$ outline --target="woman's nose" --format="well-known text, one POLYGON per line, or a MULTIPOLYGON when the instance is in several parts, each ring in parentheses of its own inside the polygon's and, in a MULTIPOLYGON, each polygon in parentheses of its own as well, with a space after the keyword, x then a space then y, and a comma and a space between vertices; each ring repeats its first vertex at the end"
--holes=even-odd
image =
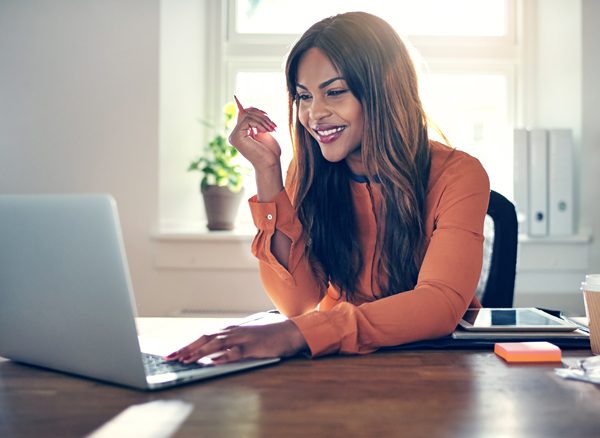
POLYGON ((319 120, 331 114, 331 112, 327 104, 323 98, 317 97, 312 99, 310 110, 310 115, 312 120, 319 120))

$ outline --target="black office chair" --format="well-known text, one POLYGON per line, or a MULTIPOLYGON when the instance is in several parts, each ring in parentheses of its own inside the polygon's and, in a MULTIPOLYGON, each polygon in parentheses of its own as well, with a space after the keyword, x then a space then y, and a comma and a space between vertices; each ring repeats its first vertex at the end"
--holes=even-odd
POLYGON ((484 229, 484 260, 481 275, 476 293, 483 307, 512 307, 513 303, 516 269, 518 234, 518 225, 516 211, 514 205, 502 195, 491 190, 489 204, 484 229))

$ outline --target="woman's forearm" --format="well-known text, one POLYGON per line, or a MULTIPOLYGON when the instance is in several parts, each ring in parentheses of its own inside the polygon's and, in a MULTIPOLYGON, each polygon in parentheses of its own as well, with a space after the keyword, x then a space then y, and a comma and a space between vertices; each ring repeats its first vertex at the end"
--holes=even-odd
POLYGON ((291 240, 283 233, 276 229, 272 237, 271 246, 271 251, 272 253, 282 266, 289 270, 288 265, 291 248, 291 240))
POLYGON ((270 202, 277 194, 283 190, 283 180, 282 175, 281 166, 280 164, 270 167, 265 170, 261 170, 255 169, 257 192, 257 200, 260 202, 270 202))

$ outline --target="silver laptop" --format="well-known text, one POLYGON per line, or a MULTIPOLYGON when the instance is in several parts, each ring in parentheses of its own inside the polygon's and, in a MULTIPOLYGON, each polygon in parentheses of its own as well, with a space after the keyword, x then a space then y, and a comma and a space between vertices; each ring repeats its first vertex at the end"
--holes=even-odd
POLYGON ((152 390, 240 371, 277 362, 278 358, 219 365, 148 364, 148 362, 163 362, 159 356, 152 357, 141 352, 135 325, 135 304, 115 200, 108 195, 0 195, 0 356, 21 362, 140 389, 152 390))

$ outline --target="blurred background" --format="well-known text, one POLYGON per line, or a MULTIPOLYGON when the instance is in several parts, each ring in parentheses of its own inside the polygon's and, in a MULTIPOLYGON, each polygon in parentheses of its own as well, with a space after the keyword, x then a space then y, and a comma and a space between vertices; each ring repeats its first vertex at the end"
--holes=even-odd
MULTIPOLYGON (((204 119, 219 124, 223 106, 235 93, 245 105, 264 108, 278 124, 284 162, 292 158, 286 127, 287 100, 282 69, 287 51, 303 31, 323 17, 350 10, 364 10, 380 16, 392 24, 410 46, 419 73, 422 99, 429 115, 454 146, 479 158, 490 175, 492 188, 513 200, 513 128, 568 129, 572 131, 574 152, 574 230, 570 236, 520 237, 515 305, 558 308, 573 314, 584 313, 579 284, 586 272, 600 272, 600 244, 592 237, 600 234, 600 192, 596 176, 600 167, 600 126, 596 106, 600 98, 600 29, 600 3, 593 0, 438 0, 293 2, 285 0, 51 0, 0 0, 0 193, 112 193, 118 205, 140 315, 189 315, 219 313, 246 313, 273 307, 262 290, 250 244, 254 231, 246 202, 242 203, 234 232, 208 233, 196 174, 185 172, 189 161, 199 155, 213 132, 199 121, 204 119)), ((253 176, 246 178, 246 198, 254 194, 253 176)))

